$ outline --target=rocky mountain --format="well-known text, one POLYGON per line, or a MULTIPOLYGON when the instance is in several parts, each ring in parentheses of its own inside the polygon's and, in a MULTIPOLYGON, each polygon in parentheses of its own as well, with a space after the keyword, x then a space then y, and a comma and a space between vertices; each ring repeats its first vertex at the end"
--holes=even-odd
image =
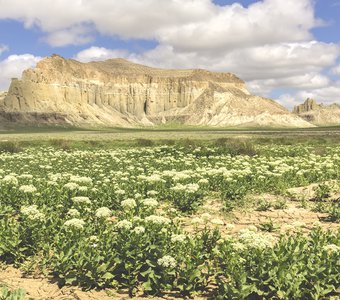
POLYGON ((3 102, 5 97, 6 97, 7 93, 8 92, 0 91, 0 103, 2 103, 3 102))
POLYGON ((39 62, 35 68, 24 71, 21 79, 13 79, 7 95, 0 102, 0 116, 11 121, 41 123, 67 123, 77 125, 127 126, 160 124, 171 122, 194 125, 231 126, 280 126, 307 127, 314 126, 300 118, 272 100, 252 95, 248 92, 243 81, 231 73, 218 73, 200 69, 182 70, 168 70, 153 68, 133 63, 123 59, 114 59, 98 62, 83 63, 73 60, 67 60, 57 55, 53 55, 39 62))
POLYGON ((302 118, 307 121, 312 123, 316 125, 340 125, 340 105, 335 103, 330 105, 319 104, 313 99, 308 98, 303 104, 298 105, 294 107, 293 112, 294 113, 302 118))

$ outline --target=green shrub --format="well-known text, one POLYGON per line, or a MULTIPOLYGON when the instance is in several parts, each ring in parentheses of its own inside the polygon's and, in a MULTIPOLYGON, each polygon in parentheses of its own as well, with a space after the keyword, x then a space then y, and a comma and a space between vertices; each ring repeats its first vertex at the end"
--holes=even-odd
POLYGON ((258 152, 255 148, 254 144, 249 141, 245 140, 232 138, 233 139, 222 138, 218 138, 220 139, 215 140, 213 146, 220 148, 224 153, 228 153, 234 156, 239 155, 244 155, 253 156, 257 154, 258 154, 258 152))
POLYGON ((340 282, 339 264, 339 233, 334 233, 316 228, 306 237, 302 232, 288 236, 282 236, 276 245, 264 247, 266 237, 253 232, 254 239, 250 239, 248 244, 241 247, 233 241, 227 240, 219 245, 217 253, 218 268, 215 278, 219 289, 214 299, 329 299, 330 294, 335 294, 340 282), (235 251, 236 246, 241 249, 235 251))
POLYGON ((51 139, 50 142, 51 145, 56 148, 66 151, 70 151, 72 148, 72 144, 70 140, 62 139, 51 139))
POLYGON ((136 139, 136 146, 141 147, 150 147, 154 146, 154 141, 150 140, 151 139, 140 138, 138 139, 136 139))
POLYGON ((18 142, 8 141, 4 142, 1 142, 0 145, 0 152, 17 153, 22 151, 23 150, 21 146, 18 142))
POLYGON ((268 201, 264 199, 263 199, 259 201, 258 202, 256 208, 257 211, 268 211, 271 207, 272 209, 272 204, 268 201))
POLYGON ((25 297, 26 293, 24 289, 19 288, 11 291, 8 287, 4 286, 2 287, 0 287, 0 300, 23 300, 25 297))

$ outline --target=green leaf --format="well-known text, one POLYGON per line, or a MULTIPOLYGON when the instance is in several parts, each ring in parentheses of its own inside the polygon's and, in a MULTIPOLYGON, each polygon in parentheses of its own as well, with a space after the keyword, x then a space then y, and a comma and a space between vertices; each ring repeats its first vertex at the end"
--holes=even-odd
POLYGON ((152 291, 153 290, 152 287, 151 283, 148 279, 148 281, 143 283, 143 285, 142 285, 144 290, 147 291, 152 291))
POLYGON ((72 284, 77 281, 77 277, 73 275, 71 276, 66 276, 65 279, 65 283, 68 284, 72 284))
POLYGON ((88 271, 86 274, 87 277, 92 279, 93 277, 93 275, 91 271, 88 271))
POLYGON ((97 270, 98 273, 101 273, 107 270, 107 265, 108 264, 104 263, 98 267, 97 270))
POLYGON ((143 277, 144 275, 144 277, 152 272, 152 268, 151 267, 149 268, 145 271, 140 273, 143 277))
POLYGON ((277 290, 277 295, 279 299, 284 299, 286 294, 284 294, 286 293, 280 290, 278 292, 277 290))
POLYGON ((114 275, 109 272, 106 272, 105 274, 101 276, 102 279, 109 280, 115 277, 114 276, 114 275))

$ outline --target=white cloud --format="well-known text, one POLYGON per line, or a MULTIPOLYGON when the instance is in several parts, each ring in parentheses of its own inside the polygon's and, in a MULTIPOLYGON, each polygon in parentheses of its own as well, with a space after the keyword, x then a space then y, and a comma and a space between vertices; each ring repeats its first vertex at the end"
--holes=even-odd
POLYGON ((22 71, 29 68, 34 67, 41 57, 37 57, 30 54, 25 54, 21 55, 11 55, 6 58, 0 62, 0 71, 1 69, 0 78, 0 90, 7 90, 9 86, 10 80, 12 78, 16 78, 21 77, 22 71))
POLYGON ((4 52, 9 50, 8 46, 6 45, 0 44, 0 55, 4 52))
POLYGON ((253 80, 248 82, 248 86, 250 91, 256 94, 269 96, 271 91, 276 88, 287 88, 310 89, 312 90, 318 88, 323 88, 328 86, 331 81, 328 77, 321 74, 315 73, 306 73, 306 74, 294 76, 285 77, 272 79, 258 80, 253 80))
POLYGON ((312 42, 290 43, 281 43, 241 49, 228 53, 225 58, 226 66, 236 73, 238 69, 245 80, 280 78, 290 76, 302 75, 311 72, 317 72, 326 67, 332 66, 335 62, 340 52, 340 48, 338 45, 321 43, 322 42, 310 41, 312 42))
POLYGON ((216 71, 227 71, 232 72, 238 75, 243 79, 248 81, 255 80, 261 80, 277 78, 284 78, 290 76, 298 76, 313 72, 320 72, 323 68, 333 66, 340 53, 340 47, 337 45, 312 41, 301 43, 281 43, 254 47, 242 48, 219 54, 199 54, 194 51, 189 52, 181 51, 176 51, 173 47, 161 45, 151 50, 140 55, 131 55, 130 58, 139 62, 156 66, 175 68, 206 68, 216 71))
POLYGON ((60 30, 52 32, 44 38, 42 39, 45 41, 50 45, 54 47, 62 47, 68 45, 79 45, 88 43, 92 41, 93 41, 94 37, 92 31, 92 30, 89 26, 83 25, 77 25, 70 28, 60 30))
POLYGON ((251 5, 247 9, 239 4, 235 4, 222 7, 214 12, 212 17, 203 19, 198 22, 190 22, 181 26, 167 27, 159 29, 159 40, 163 43, 171 45, 176 49, 188 51, 211 51, 215 52, 242 47, 257 46, 270 43, 304 41, 311 38, 310 29, 320 24, 314 17, 314 13, 312 2, 308 0, 291 1, 271 0, 264 0, 251 5))
POLYGON ((74 45, 79 39, 83 42, 83 32, 78 32, 74 29, 89 23, 99 32, 106 35, 117 36, 124 38, 133 38, 156 39, 161 43, 171 45, 176 49, 188 51, 222 51, 239 47, 277 42, 290 42, 306 40, 311 38, 310 29, 321 24, 314 16, 313 4, 312 0, 262 0, 246 8, 239 4, 220 6, 213 4, 212 0, 131 0, 119 1, 97 0, 64 0, 52 1, 30 0, 1 0, 0 18, 9 18, 24 22, 26 27, 36 26, 53 37, 45 39, 55 46, 55 34, 65 36, 67 31, 71 32, 67 38, 57 38, 74 45), (69 37, 73 35, 74 41, 69 37))
POLYGON ((326 104, 336 103, 340 104, 340 81, 336 81, 329 85, 329 86, 313 90, 305 91, 303 90, 298 92, 297 95, 300 99, 313 98, 317 100, 318 102, 326 104))
POLYGON ((340 75, 340 64, 338 64, 338 65, 334 67, 331 69, 331 73, 335 75, 340 75))
POLYGON ((112 58, 123 58, 128 57, 129 53, 128 51, 124 50, 113 50, 107 49, 103 47, 96 47, 94 46, 87 49, 85 49, 76 54, 74 58, 75 59, 82 62, 105 60, 112 58))
POLYGON ((287 93, 281 95, 276 100, 282 105, 291 110, 292 110, 295 105, 298 105, 304 102, 306 98, 297 97, 297 95, 295 94, 291 94, 287 93))
POLYGON ((213 17, 217 7, 209 0, 146 0, 142 1, 138 0, 113 1, 101 0, 76 0, 72 1, 66 0, 51 1, 31 0, 1 0, 0 18, 9 18, 24 22, 26 27, 38 26, 42 31, 52 34, 62 30, 70 30, 75 26, 82 24, 92 24, 97 31, 103 34, 123 37, 126 38, 156 38, 156 33, 159 29, 167 27, 175 27, 192 22, 213 17))
POLYGON ((328 86, 319 88, 307 90, 297 90, 297 91, 281 95, 277 100, 283 105, 291 109, 296 105, 303 103, 307 98, 311 98, 315 99, 318 103, 322 103, 328 105, 334 103, 340 104, 340 81, 331 82, 328 86))

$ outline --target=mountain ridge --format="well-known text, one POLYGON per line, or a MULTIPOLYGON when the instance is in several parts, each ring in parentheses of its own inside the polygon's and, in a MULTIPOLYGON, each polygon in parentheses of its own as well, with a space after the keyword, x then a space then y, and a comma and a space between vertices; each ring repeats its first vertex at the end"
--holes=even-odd
POLYGON ((36 68, 24 70, 21 79, 13 79, 7 94, 0 102, 0 109, 3 115, 16 115, 16 121, 20 121, 20 115, 23 122, 36 123, 51 123, 58 122, 76 125, 94 125, 117 126, 155 125, 171 122, 178 122, 189 125, 234 126, 258 126, 309 127, 314 126, 291 113, 273 100, 251 95, 246 87, 245 82, 232 73, 213 72, 201 69, 168 70, 155 68, 133 63, 124 59, 114 59, 86 63, 65 59, 58 55, 53 55, 38 62, 36 68), (40 113, 44 118, 39 119, 40 113))

